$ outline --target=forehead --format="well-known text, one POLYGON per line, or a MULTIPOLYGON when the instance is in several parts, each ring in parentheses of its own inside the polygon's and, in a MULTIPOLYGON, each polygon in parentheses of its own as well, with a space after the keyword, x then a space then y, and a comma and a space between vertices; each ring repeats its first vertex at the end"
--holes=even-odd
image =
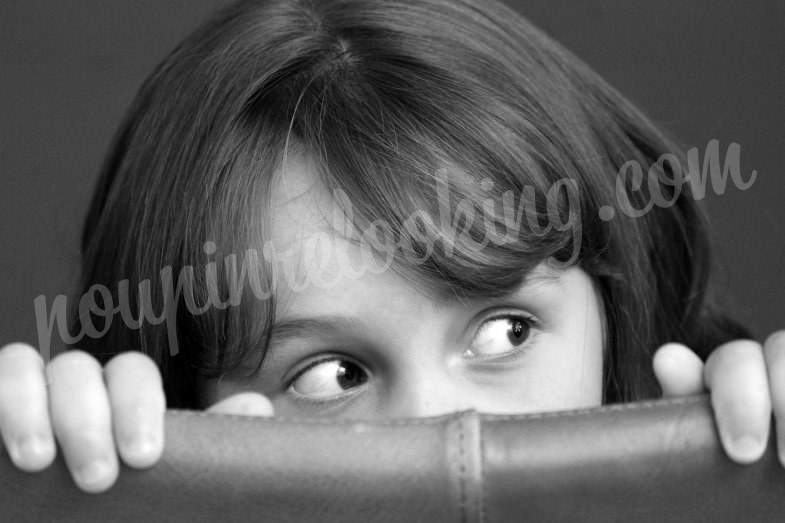
POLYGON ((342 224, 344 210, 337 205, 333 195, 321 180, 317 168, 308 158, 298 156, 288 158, 273 186, 271 202, 273 209, 269 239, 276 254, 277 265, 274 275, 279 316, 306 315, 339 310, 345 314, 358 315, 376 300, 384 299, 391 308, 397 302, 411 302, 416 294, 401 276, 391 269, 373 272, 361 270, 367 261, 358 245, 344 238, 340 231, 344 230, 342 224))
MULTIPOLYGON (((410 315, 425 307, 438 307, 439 303, 428 297, 422 286, 411 281, 383 261, 375 258, 368 246, 361 246, 345 238, 344 209, 336 203, 335 197, 322 181, 317 167, 309 158, 300 155, 289 158, 282 168, 272 189, 272 225, 269 238, 276 254, 277 266, 275 272, 278 317, 320 315, 326 312, 337 312, 358 317, 383 310, 392 314, 396 311, 410 315)), ((541 284, 559 284, 559 273, 541 264, 526 277, 526 285, 530 289, 541 284)))
POLYGON ((281 270, 276 271, 277 283, 284 284, 284 288, 299 287, 296 282, 316 278, 314 272, 320 269, 335 271, 339 269, 337 257, 332 254, 339 241, 343 240, 335 231, 330 218, 340 212, 332 195, 322 181, 315 167, 309 159, 299 155, 286 161, 273 185, 271 195, 271 226, 268 239, 277 256, 281 270), (328 261, 333 261, 332 267, 322 267, 328 261), (314 262, 323 262, 317 266, 314 262))
POLYGON ((333 200, 326 187, 320 178, 317 168, 312 161, 306 156, 298 154, 287 158, 280 169, 273 184, 271 202, 274 210, 273 221, 272 239, 281 241, 297 239, 298 229, 305 226, 309 228, 307 232, 312 232, 327 225, 326 212, 331 212, 333 205, 333 200))

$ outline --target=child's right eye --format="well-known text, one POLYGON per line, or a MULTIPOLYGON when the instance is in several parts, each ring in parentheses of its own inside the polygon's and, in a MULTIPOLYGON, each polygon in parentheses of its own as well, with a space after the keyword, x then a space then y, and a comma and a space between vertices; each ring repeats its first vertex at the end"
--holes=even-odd
POLYGON ((368 374, 361 366, 347 359, 335 358, 316 361, 298 373, 290 385, 289 390, 294 393, 308 399, 319 400, 329 400, 342 395, 348 391, 364 384, 368 379, 368 374))

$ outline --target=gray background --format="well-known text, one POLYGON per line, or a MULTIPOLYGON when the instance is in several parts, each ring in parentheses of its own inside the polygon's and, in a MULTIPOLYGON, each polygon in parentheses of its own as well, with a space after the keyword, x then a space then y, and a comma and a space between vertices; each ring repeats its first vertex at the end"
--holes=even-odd
MULTIPOLYGON (((743 175, 757 169, 759 178, 751 188, 741 192, 730 184, 724 195, 709 197, 707 204, 715 229, 719 267, 718 287, 729 309, 760 338, 785 324, 785 207, 782 202, 785 191, 785 135, 782 131, 785 85, 785 8, 779 0, 716 2, 707 0, 634 2, 626 0, 582 2, 508 0, 514 7, 591 65, 613 85, 688 146, 704 150, 709 140, 718 138, 723 152, 730 142, 740 143, 743 175)), ((37 344, 33 299, 41 293, 50 297, 71 292, 78 270, 78 232, 100 164, 113 132, 143 79, 171 48, 214 9, 229 2, 223 0, 45 1, 5 0, 0 8, 0 221, 0 343, 19 340, 37 344)))

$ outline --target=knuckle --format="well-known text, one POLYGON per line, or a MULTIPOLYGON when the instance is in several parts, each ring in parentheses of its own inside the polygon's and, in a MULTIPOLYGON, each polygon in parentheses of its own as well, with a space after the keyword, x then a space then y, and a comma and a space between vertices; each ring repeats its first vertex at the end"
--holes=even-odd
POLYGON ((40 373, 44 367, 42 358, 39 352, 29 345, 21 343, 8 344, 0 350, 0 373, 5 381, 10 380, 17 381, 21 378, 27 378, 31 376, 35 373, 40 373))
POLYGON ((9 358, 15 359, 18 358, 26 358, 41 359, 41 355, 35 348, 28 344, 20 342, 14 342, 16 343, 11 343, 4 346, 0 349, 0 358, 4 359, 9 358))
POLYGON ((161 382, 159 370, 154 360, 144 353, 137 351, 129 351, 118 355, 111 359, 106 365, 104 371, 108 381, 115 381, 120 377, 124 380, 136 382, 142 378, 146 383, 150 381, 161 382))
POLYGON ((752 355, 756 355, 760 353, 762 348, 761 344, 753 340, 742 339, 727 343, 721 347, 725 352, 727 357, 738 358, 746 358, 752 355))
POLYGON ((737 370, 751 364, 756 365, 763 362, 763 353, 761 344, 753 340, 734 340, 720 346, 711 353, 706 363, 708 372, 713 372, 717 366, 721 366, 723 370, 737 370))
POLYGON ((670 342, 661 346, 658 350, 658 352, 674 353, 691 350, 685 345, 677 342, 670 342))
POLYGON ((120 353, 112 358, 106 365, 106 370, 114 370, 117 368, 123 368, 128 366, 139 367, 154 367, 155 365, 152 359, 147 355, 139 351, 132 350, 120 353))
POLYGON ((83 381, 90 376, 101 376, 102 370, 100 363, 91 355, 81 350, 70 350, 57 356, 48 362, 45 369, 47 384, 51 386, 57 386, 56 384, 63 383, 74 384, 75 380, 81 380, 78 386, 85 386, 91 380, 83 381))
POLYGON ((62 353, 51 359, 47 366, 48 369, 57 371, 64 370, 101 370, 100 364, 93 356, 86 352, 78 349, 73 349, 62 353))

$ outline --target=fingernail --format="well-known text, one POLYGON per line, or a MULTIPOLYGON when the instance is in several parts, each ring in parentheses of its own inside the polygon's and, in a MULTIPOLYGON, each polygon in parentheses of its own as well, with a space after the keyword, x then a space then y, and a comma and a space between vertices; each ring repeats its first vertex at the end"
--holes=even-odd
POLYGON ((111 469, 108 462, 101 460, 91 462, 79 469, 77 475, 82 485, 87 486, 93 486, 104 482, 111 472, 111 469))
POLYGON ((745 463, 751 463, 759 459, 764 451, 763 444, 759 439, 748 435, 741 435, 732 440, 732 448, 736 460, 745 463))
POLYGON ((8 453, 16 465, 25 470, 37 470, 40 466, 46 462, 49 455, 52 451, 52 442, 41 436, 37 435, 30 435, 9 443, 8 453))
POLYGON ((128 452, 133 455, 143 457, 154 453, 157 448, 158 439, 151 433, 142 433, 137 436, 127 447, 128 452))
POLYGON ((21 459, 32 461, 38 461, 49 453, 51 445, 50 441, 38 435, 33 435, 23 439, 18 445, 18 454, 21 459))

